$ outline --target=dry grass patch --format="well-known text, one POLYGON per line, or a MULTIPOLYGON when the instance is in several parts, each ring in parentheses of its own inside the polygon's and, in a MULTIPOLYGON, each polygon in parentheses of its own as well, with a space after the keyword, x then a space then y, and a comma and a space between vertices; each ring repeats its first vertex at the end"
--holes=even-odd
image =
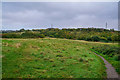
POLYGON ((16 43, 16 48, 17 48, 21 47, 21 43, 16 43))

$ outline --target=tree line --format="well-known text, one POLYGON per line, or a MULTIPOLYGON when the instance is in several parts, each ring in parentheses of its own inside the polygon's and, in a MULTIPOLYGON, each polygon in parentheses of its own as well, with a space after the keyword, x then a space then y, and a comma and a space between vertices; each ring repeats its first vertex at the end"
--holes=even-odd
POLYGON ((64 29, 53 28, 49 28, 47 29, 38 29, 28 30, 22 29, 15 31, 7 32, 7 31, 3 33, 2 34, 2 38, 42 38, 46 37, 57 38, 63 38, 70 39, 79 40, 94 41, 110 42, 114 42, 119 41, 119 34, 120 32, 119 31, 115 31, 114 29, 107 30, 109 29, 92 28, 84 28, 70 29, 62 28, 64 29))

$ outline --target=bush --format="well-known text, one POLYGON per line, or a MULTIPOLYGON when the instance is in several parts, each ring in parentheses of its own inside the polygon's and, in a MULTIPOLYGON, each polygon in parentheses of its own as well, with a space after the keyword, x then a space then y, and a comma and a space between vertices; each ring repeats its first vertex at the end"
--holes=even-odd
POLYGON ((106 45, 102 45, 100 46, 91 48, 95 50, 95 51, 99 51, 98 52, 103 54, 106 55, 111 56, 111 57, 117 54, 119 54, 119 47, 106 45))
POLYGON ((108 41, 112 41, 111 37, 107 37, 107 39, 108 41))
POLYGON ((120 61, 119 56, 115 55, 114 57, 113 55, 113 59, 116 61, 120 61))
POLYGON ((90 37, 86 37, 86 39, 84 40, 88 41, 92 41, 92 38, 90 37))
POLYGON ((20 34, 10 33, 5 33, 7 34, 2 34, 2 38, 21 38, 21 35, 20 34))
POLYGON ((99 41, 101 39, 97 36, 93 36, 92 39, 92 41, 99 41))
POLYGON ((44 34, 40 34, 39 36, 40 38, 44 38, 46 36, 44 34))
POLYGON ((119 36, 114 34, 114 35, 111 36, 111 38, 113 42, 118 41, 119 41, 119 36))
POLYGON ((33 33, 31 32, 26 32, 21 35, 23 38, 34 38, 35 37, 33 33))
POLYGON ((20 29, 19 32, 24 32, 26 30, 24 29, 20 29))
POLYGON ((44 34, 36 33, 34 33, 30 31, 26 32, 21 35, 23 38, 44 38, 46 36, 44 34))
POLYGON ((80 36, 76 39, 81 40, 85 40, 85 36, 80 36))

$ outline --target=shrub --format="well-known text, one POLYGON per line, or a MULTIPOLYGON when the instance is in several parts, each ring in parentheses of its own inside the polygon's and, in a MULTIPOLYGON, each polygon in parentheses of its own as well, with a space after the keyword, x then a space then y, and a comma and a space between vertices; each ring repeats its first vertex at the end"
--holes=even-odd
POLYGON ((21 35, 21 36, 25 38, 34 38, 34 36, 32 32, 26 32, 21 35))
POLYGON ((112 41, 111 37, 107 37, 107 39, 108 41, 112 41))
POLYGON ((92 41, 92 38, 90 37, 86 37, 86 39, 84 40, 88 41, 92 41))
POLYGON ((36 33, 30 32, 32 31, 28 31, 24 33, 21 35, 23 38, 44 38, 46 36, 44 34, 36 33))
POLYGON ((59 54, 60 55, 56 55, 56 57, 63 57, 63 56, 59 54))
POLYGON ((92 39, 92 41, 99 41, 101 39, 97 36, 93 36, 92 39))
POLYGON ((120 61, 119 56, 115 55, 114 57, 113 55, 113 59, 117 61, 119 61, 119 59, 120 61))
POLYGON ((40 34, 39 36, 40 38, 44 38, 46 36, 44 34, 40 34))
POLYGON ((114 34, 114 35, 111 36, 112 41, 114 42, 115 41, 119 41, 119 36, 114 34))
POLYGON ((83 62, 85 60, 81 58, 78 59, 79 62, 83 62))
POLYGON ((85 40, 85 36, 80 36, 76 39, 81 40, 85 40))
POLYGON ((7 34, 2 34, 2 38, 21 38, 21 35, 20 34, 10 33, 5 33, 7 34))
POLYGON ((103 54, 106 55, 111 56, 111 57, 117 54, 119 54, 119 47, 112 46, 106 45, 102 45, 100 46, 91 48, 95 50, 95 51, 99 51, 98 52, 103 54))
POLYGON ((21 29, 18 31, 23 32, 25 31, 25 29, 21 29))

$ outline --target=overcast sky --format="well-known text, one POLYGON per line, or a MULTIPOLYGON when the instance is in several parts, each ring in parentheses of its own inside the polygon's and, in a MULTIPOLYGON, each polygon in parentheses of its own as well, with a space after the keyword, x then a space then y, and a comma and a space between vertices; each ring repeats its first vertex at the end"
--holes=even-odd
POLYGON ((2 13, 3 11, 2 20, 2 29, 5 30, 14 30, 23 28, 26 29, 35 29, 46 28, 50 28, 51 26, 51 24, 53 24, 53 28, 71 28, 92 27, 101 28, 105 28, 106 21, 108 24, 108 28, 111 28, 118 29, 118 3, 116 2, 3 2, 2 7, 2 13))

